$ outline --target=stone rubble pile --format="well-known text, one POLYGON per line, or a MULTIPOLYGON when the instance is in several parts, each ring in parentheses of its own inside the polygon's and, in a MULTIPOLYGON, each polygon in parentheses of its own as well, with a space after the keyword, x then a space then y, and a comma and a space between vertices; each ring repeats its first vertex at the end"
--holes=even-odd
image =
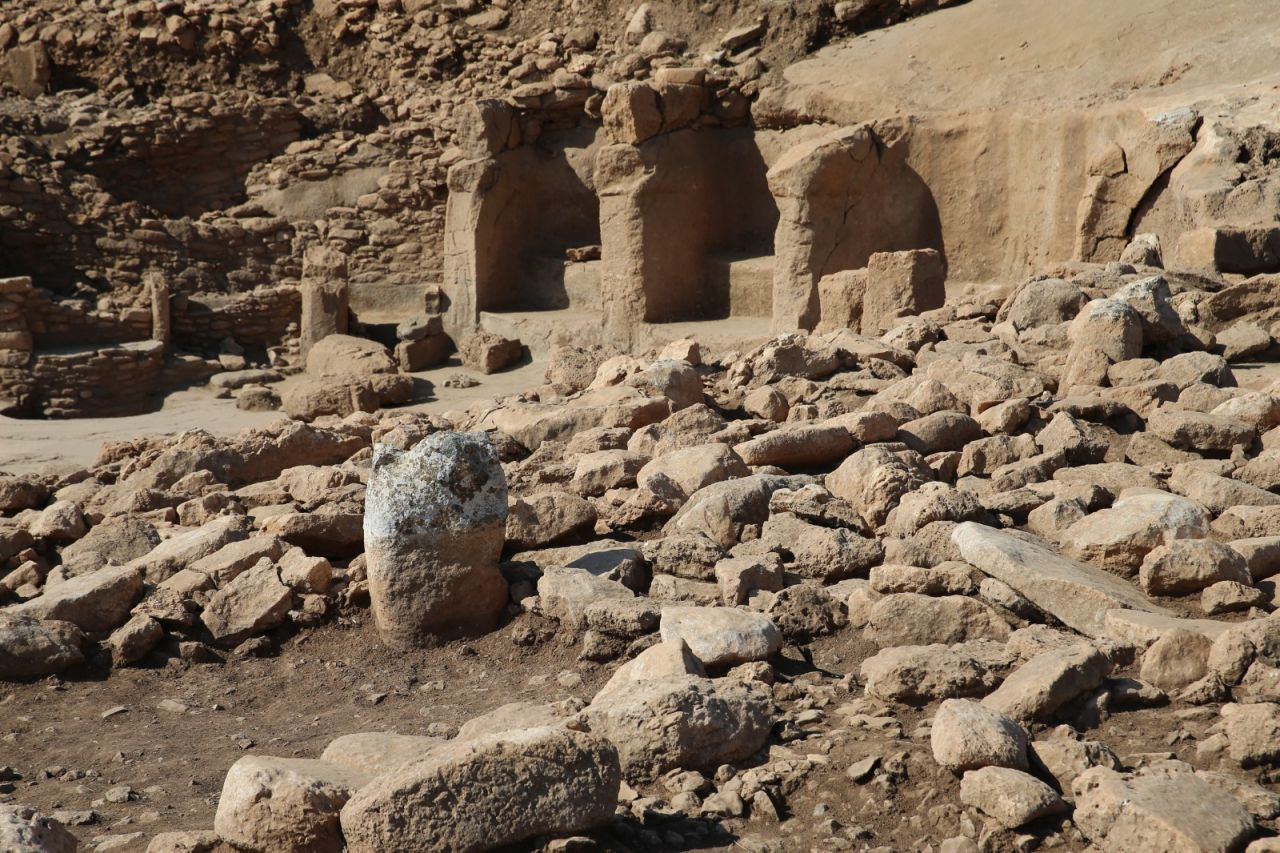
MULTIPOLYGON (((105 446, 96 466, 69 475, 0 478, 0 679, 28 679, 80 667, 179 657, 194 663, 267 653, 288 634, 370 607, 373 630, 389 648, 424 648, 505 628, 518 646, 557 635, 613 674, 590 702, 508 706, 468 722, 455 737, 345 733, 317 758, 246 756, 228 771, 213 830, 240 850, 488 849, 537 838, 614 838, 647 850, 669 842, 654 833, 676 814, 710 821, 752 849, 776 849, 778 828, 798 820, 818 849, 853 849, 867 842, 869 829, 790 813, 816 778, 835 770, 849 795, 897 805, 920 848, 973 851, 1039 844, 1101 849, 1271 850, 1280 808, 1280 618, 1273 614, 1280 567, 1280 382, 1245 359, 1274 357, 1275 318, 1249 295, 1277 284, 1272 276, 1233 282, 1121 263, 1071 266, 1018 287, 1000 303, 960 301, 917 313, 910 289, 890 298, 885 333, 783 334, 747 352, 709 352, 690 340, 644 358, 576 347, 554 352, 543 387, 441 416, 391 411, 320 415, 220 440, 199 432, 105 446), (1164 708, 1179 751, 1135 750, 1108 721, 1164 708), (808 648, 839 648, 839 669, 814 667, 808 648), (1244 355, 1231 340, 1266 339, 1244 355)), ((311 348, 307 369, 330 362, 395 373, 388 350, 335 334, 311 348)), ((37 815, 7 811, 5 833, 52 833, 37 815)), ((178 849, 199 835, 158 838, 152 850, 178 849)))

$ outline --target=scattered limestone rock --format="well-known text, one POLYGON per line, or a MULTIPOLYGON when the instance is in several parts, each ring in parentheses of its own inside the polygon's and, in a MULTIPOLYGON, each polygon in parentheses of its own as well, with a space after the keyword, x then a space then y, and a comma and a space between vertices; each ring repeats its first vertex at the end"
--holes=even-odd
POLYGON ((200 617, 218 645, 232 647, 249 638, 268 631, 284 622, 292 606, 293 598, 292 590, 280 580, 278 568, 265 558, 253 568, 241 574, 211 597, 200 617))
POLYGON ((701 660, 695 656, 684 640, 672 641, 664 640, 642 652, 633 659, 622 665, 596 694, 597 699, 615 691, 630 689, 633 683, 678 678, 686 675, 705 677, 706 673, 701 660))
POLYGON ((451 742, 374 779, 348 800, 341 813, 341 832, 351 853, 385 853, 431 849, 480 850, 509 845, 539 835, 569 835, 605 824, 613 818, 622 777, 618 750, 602 737, 560 728, 532 728, 451 742), (456 797, 465 796, 466 808, 459 808, 456 797))
POLYGON ((999 664, 1007 666, 1011 661, 1001 644, 998 650, 973 644, 944 645, 937 644, 928 646, 900 646, 884 649, 863 661, 860 672, 868 694, 884 700, 920 704, 938 699, 983 696, 999 683, 999 664))
POLYGON ((723 763, 740 760, 761 749, 773 725, 774 703, 765 685, 728 678, 712 680, 691 676, 637 682, 631 689, 612 691, 595 699, 581 715, 591 731, 615 744, 627 779, 651 779, 671 769, 714 769, 723 763))
POLYGON ((765 616, 746 610, 728 607, 669 607, 663 607, 660 628, 663 641, 667 643, 685 642, 692 652, 706 667, 719 667, 766 659, 778 651, 782 645, 782 636, 777 627, 765 616))
POLYGON ((343 849, 343 839, 339 824, 339 813, 349 798, 369 781, 369 775, 320 760, 251 756, 240 759, 229 769, 225 778, 214 823, 215 829, 221 838, 240 849, 262 853, 277 851, 339 851, 343 849))
POLYGON ((973 701, 962 699, 947 699, 940 704, 931 726, 931 746, 934 759, 942 766, 955 773, 995 766, 1023 770, 1027 768, 1027 735, 1024 729, 1013 719, 973 701))
POLYGON ((1207 673, 1209 652, 1213 642, 1201 633, 1175 628, 1166 632, 1146 650, 1143 656, 1140 678, 1166 691, 1172 691, 1185 687, 1203 677, 1207 673))
POLYGON ((120 625, 128 618, 129 610, 142 592, 143 578, 140 570, 132 566, 112 566, 47 587, 42 594, 11 609, 12 613, 29 615, 42 620, 57 620, 71 622, 87 632, 108 631, 120 625))
POLYGON ((1013 829, 1043 817, 1064 812, 1070 809, 1056 791, 1040 780, 1023 771, 1004 767, 989 766, 966 772, 961 780, 960 801, 979 809, 1007 829, 1013 829))
POLYGON ((549 490, 523 498, 515 499, 509 503, 505 531, 506 542, 511 547, 523 550, 550 546, 594 528, 597 517, 595 509, 584 499, 572 493, 558 490, 549 490))
POLYGON ((1041 609, 1057 618, 1068 626, 1089 636, 1106 636, 1105 613, 1112 609, 1132 609, 1141 611, 1160 612, 1159 608, 1142 597, 1129 584, 1098 568, 1066 558, 1045 547, 1007 533, 967 521, 955 529, 952 538, 966 561, 992 577, 1008 585, 1041 609))
POLYGON ((1086 837, 1101 850, 1114 851, 1144 849, 1224 851, 1239 849, 1255 834, 1253 820, 1245 808, 1232 796, 1208 782, 1182 762, 1166 762, 1132 773, 1121 773, 1102 765, 1079 774, 1072 786, 1076 805, 1074 820, 1086 837))
POLYGON ((78 845, 75 837, 58 821, 31 808, 19 805, 0 805, 0 847, 18 853, 75 853, 78 845))
POLYGON ((1090 514, 1064 531, 1062 537, 1064 552, 1069 556, 1095 564, 1128 577, 1137 571, 1146 555, 1157 547, 1179 539, 1205 538, 1209 530, 1209 516, 1200 505, 1179 496, 1155 491, 1127 491, 1111 508, 1090 514))
POLYGON ((41 621, 33 616, 16 613, 11 610, 0 610, 0 680, 18 680, 58 673, 85 660, 80 647, 84 636, 78 626, 65 621, 41 621))
POLYGON ((1154 595, 1182 595, 1197 592, 1221 581, 1232 581, 1249 585, 1252 581, 1247 562, 1241 555, 1229 547, 1211 540, 1174 540, 1147 553, 1139 570, 1139 582, 1145 591, 1154 595))
POLYGON ((1004 640, 1009 636, 1009 625, 998 613, 976 599, 956 595, 936 597, 911 593, 885 595, 873 605, 868 615, 866 636, 880 646, 930 645, 934 643, 953 644, 975 639, 1004 640))
POLYGON ((1231 758, 1245 766, 1273 763, 1280 759, 1280 705, 1273 702, 1260 702, 1253 704, 1242 704, 1228 703, 1222 707, 1221 712, 1231 758))
POLYGON ((1092 645, 1085 643, 1077 643, 1064 648, 1050 650, 1035 656, 1010 674, 998 688, 983 699, 983 705, 1018 720, 1044 720, 1066 703, 1087 691, 1096 688, 1111 671, 1113 663, 1092 645))

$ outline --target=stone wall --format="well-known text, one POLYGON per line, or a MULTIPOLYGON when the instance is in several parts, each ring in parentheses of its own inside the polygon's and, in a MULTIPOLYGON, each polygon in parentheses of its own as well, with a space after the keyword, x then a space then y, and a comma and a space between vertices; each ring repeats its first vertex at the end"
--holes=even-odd
POLYGON ((148 109, 92 126, 92 132, 79 135, 66 151, 67 160, 100 180, 103 186, 121 202, 135 201, 168 218, 195 217, 245 202, 246 179, 255 165, 283 150, 300 137, 304 123, 298 107, 285 98, 218 98, 206 93, 192 93, 168 99, 159 99, 148 109))
POLYGON ((98 309, 86 300, 58 299, 47 291, 33 287, 30 277, 0 279, 0 411, 26 416, 71 417, 135 414, 153 409, 155 395, 198 381, 220 369, 214 358, 228 339, 257 355, 296 336, 302 303, 297 286, 283 285, 242 294, 170 295, 164 280, 150 290, 168 301, 168 315, 175 354, 168 354, 163 332, 155 328, 152 306, 138 304, 121 313, 98 309))
POLYGON ((230 337, 245 349, 262 349, 280 345, 292 330, 295 335, 301 312, 301 298, 297 286, 284 285, 248 293, 232 295, 180 295, 173 300, 172 319, 175 347, 189 351, 215 353, 221 341, 230 337))
POLYGON ((85 299, 60 299, 45 290, 32 288, 23 294, 12 294, 17 300, 36 349, 88 344, 111 344, 148 339, 151 333, 151 315, 149 307, 139 306, 116 310, 112 309, 100 310, 96 304, 85 299))
POLYGON ((248 290, 299 275, 295 231, 286 218, 245 200, 249 168, 297 139, 305 119, 284 100, 258 99, 239 93, 160 99, 126 118, 70 113, 51 127, 35 125, 19 116, 0 116, 0 275, 30 275, 54 293, 100 295, 127 302, 141 289, 144 270, 164 271, 173 281, 175 292, 248 290), (61 142, 49 148, 43 140, 51 130, 62 130, 61 142))
POLYGON ((54 418, 120 416, 141 413, 153 407, 152 397, 160 390, 165 364, 163 343, 156 341, 141 341, 108 347, 83 347, 40 353, 34 356, 31 372, 34 381, 33 414, 54 418))

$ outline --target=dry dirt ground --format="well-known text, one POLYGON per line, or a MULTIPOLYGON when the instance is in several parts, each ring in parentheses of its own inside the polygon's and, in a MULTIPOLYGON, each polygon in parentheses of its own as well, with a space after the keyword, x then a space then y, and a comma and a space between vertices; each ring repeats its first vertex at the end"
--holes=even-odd
MULTIPOLYGON (((0 692, 2 761, 20 775, 9 797, 46 812, 66 812, 83 844, 104 835, 145 834, 126 849, 144 849, 148 838, 161 831, 211 827, 225 769, 249 752, 315 758, 336 735, 360 730, 410 734, 451 732, 469 719, 511 702, 589 701, 614 668, 577 660, 577 634, 557 634, 555 623, 525 613, 485 637, 429 650, 393 652, 379 642, 367 610, 356 608, 323 628, 272 635, 279 650, 268 657, 192 665, 156 653, 148 665, 113 671, 93 665, 77 679, 48 678, 31 684, 9 684, 0 692), (129 788, 128 801, 107 801, 108 789, 129 788), (543 637, 532 645, 516 645, 513 634, 543 637)), ((926 713, 899 706, 883 729, 848 727, 848 714, 886 707, 862 698, 856 675, 862 660, 876 650, 856 632, 843 632, 803 648, 787 647, 779 680, 829 686, 830 702, 817 704, 822 718, 785 737, 798 739, 771 748, 771 756, 790 753, 817 763, 787 803, 792 815, 814 818, 771 825, 730 819, 717 826, 678 815, 654 814, 644 827, 659 833, 658 844, 637 843, 640 822, 624 823, 613 835, 619 849, 730 850, 772 839, 793 850, 821 843, 826 818, 841 828, 859 827, 862 844, 907 850, 923 836, 946 833, 956 827, 958 778, 937 766, 930 753, 926 713), (894 770, 863 785, 848 780, 845 769, 872 755, 894 770)), ((1166 757, 1194 761, 1197 741, 1218 715, 1210 708, 1156 708, 1125 712, 1084 733, 1089 738, 1128 748, 1119 757, 1127 766, 1166 757)), ((1084 850, 1084 840, 1072 830, 1049 838, 1050 846, 1084 850)), ((808 701, 780 703, 792 718, 814 704, 808 701)), ((1061 822, 1052 818, 1032 829, 1051 829, 1061 822)), ((1280 781, 1261 772, 1259 782, 1280 781)))

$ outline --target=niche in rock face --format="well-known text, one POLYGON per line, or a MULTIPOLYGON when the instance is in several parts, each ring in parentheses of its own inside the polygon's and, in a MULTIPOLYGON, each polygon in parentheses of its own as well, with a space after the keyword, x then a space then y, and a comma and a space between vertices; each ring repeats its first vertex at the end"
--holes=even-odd
POLYGON ((904 147, 886 145, 868 125, 840 129, 795 145, 773 163, 767 177, 781 213, 774 241, 775 257, 773 317, 777 329, 814 328, 819 316, 818 284, 824 275, 866 267, 872 253, 931 248, 945 254, 941 223, 932 191, 907 162, 904 147))
MULTIPOLYGON (((630 163, 607 190, 610 200, 605 212, 605 263, 617 266, 615 277, 640 296, 638 321, 659 323, 722 318, 742 312, 734 304, 752 299, 751 294, 735 292, 732 270, 736 262, 753 258, 769 258, 778 213, 765 178, 767 168, 748 128, 728 130, 680 130, 647 140, 636 147, 630 163)), ((759 282, 755 302, 768 306, 768 277, 759 282)))
POLYGON ((600 245, 599 204, 592 181, 592 165, 597 129, 582 126, 573 130, 547 135, 537 142, 498 154, 495 181, 485 200, 487 214, 480 226, 491 230, 490 239, 477 242, 494 247, 487 258, 476 259, 484 273, 476 275, 477 307, 480 311, 503 312, 573 309, 598 311, 600 307, 597 261, 569 259, 593 256, 591 252, 573 253, 569 251, 600 245))

